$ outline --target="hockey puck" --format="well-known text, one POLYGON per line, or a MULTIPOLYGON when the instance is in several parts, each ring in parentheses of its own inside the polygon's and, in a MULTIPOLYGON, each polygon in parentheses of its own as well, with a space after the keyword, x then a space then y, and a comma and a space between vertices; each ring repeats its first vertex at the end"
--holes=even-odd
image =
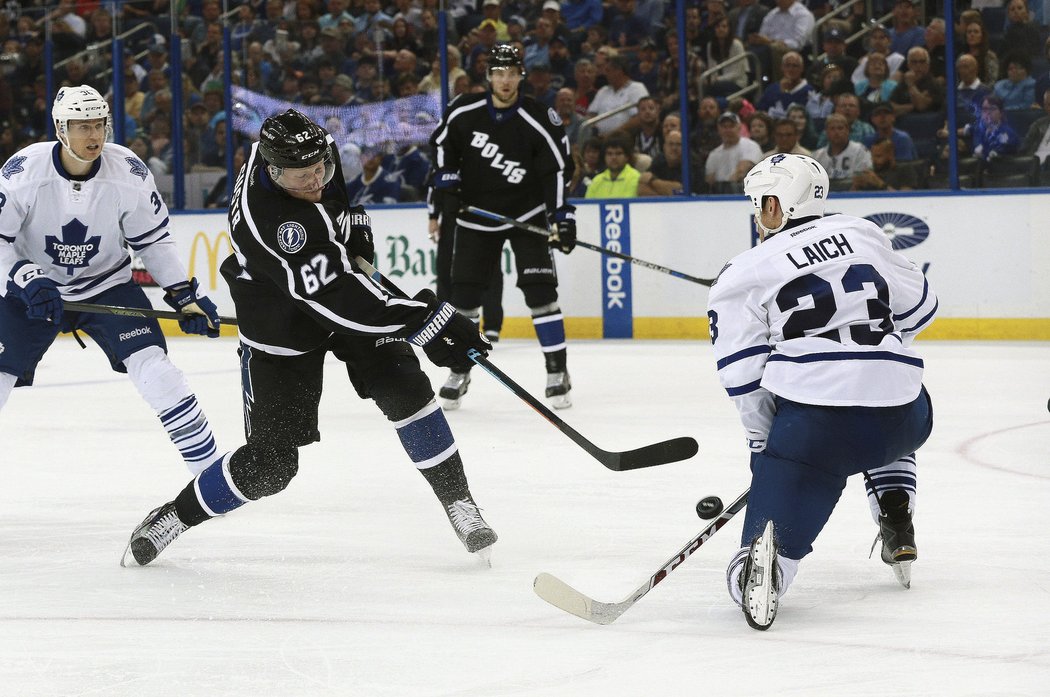
POLYGON ((696 512, 699 517, 706 520, 712 519, 720 515, 724 509, 724 505, 721 499, 717 496, 707 496, 696 503, 696 512))

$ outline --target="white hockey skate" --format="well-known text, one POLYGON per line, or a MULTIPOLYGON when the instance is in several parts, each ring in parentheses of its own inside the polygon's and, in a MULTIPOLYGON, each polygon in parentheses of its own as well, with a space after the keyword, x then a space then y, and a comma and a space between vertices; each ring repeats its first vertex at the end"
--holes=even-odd
POLYGON ((571 381, 567 371, 561 371, 548 373, 545 394, 553 408, 558 409, 564 409, 572 406, 570 395, 571 387, 571 381))
POLYGON ((143 521, 133 532, 121 560, 121 566, 126 567, 130 561, 139 566, 145 566, 155 559, 163 550, 189 528, 181 521, 175 509, 175 504, 173 500, 150 512, 143 521))
POLYGON ((758 630, 767 630, 773 622, 777 613, 781 580, 777 560, 778 546, 776 542, 772 520, 768 521, 762 534, 753 541, 741 574, 741 586, 743 601, 742 608, 749 626, 758 630))
POLYGON ((439 396, 442 401, 442 408, 447 411, 455 410, 459 408, 463 396, 467 393, 470 382, 470 372, 460 373, 453 370, 442 387, 439 392, 439 396))
POLYGON ((487 565, 491 566, 491 547, 498 539, 496 534, 482 517, 479 508, 470 496, 463 499, 458 500, 446 507, 446 513, 456 533, 468 552, 477 554, 487 565))

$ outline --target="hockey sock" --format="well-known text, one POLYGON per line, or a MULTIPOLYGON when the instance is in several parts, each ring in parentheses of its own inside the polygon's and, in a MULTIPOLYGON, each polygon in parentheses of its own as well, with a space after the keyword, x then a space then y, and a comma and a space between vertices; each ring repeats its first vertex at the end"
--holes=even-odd
POLYGON ((869 505, 874 520, 878 524, 881 509, 875 493, 881 496, 887 491, 897 489, 907 492, 909 499, 909 512, 914 514, 916 502, 917 470, 915 454, 913 453, 887 465, 869 470, 865 482, 869 505))
POLYGON ((190 395, 175 406, 161 412, 158 415, 173 444, 177 447, 191 472, 195 474, 201 473, 215 457, 217 449, 211 428, 194 395, 190 395))
POLYGON ((199 524, 210 518, 227 513, 243 505, 249 500, 241 493, 233 482, 229 469, 229 463, 233 453, 231 452, 216 460, 193 479, 175 499, 175 508, 183 523, 191 527, 199 524))
MULTIPOLYGON (((563 315, 556 302, 542 307, 530 308, 533 324, 543 352, 547 354, 554 354, 560 351, 563 358, 566 347, 566 342, 563 315)), ((552 371, 548 364, 548 372, 559 372, 564 369, 564 359, 561 366, 552 371)))
POLYGON ((446 507, 456 501, 469 497, 470 493, 461 458, 458 451, 453 453, 446 460, 435 466, 419 470, 430 485, 442 505, 446 507))
POLYGON ((422 470, 436 466, 456 452, 457 447, 444 413, 436 401, 432 399, 416 413, 404 419, 394 422, 394 426, 406 452, 418 469, 422 470))
POLYGON ((2 410, 12 391, 17 380, 16 376, 5 373, 0 373, 0 410, 2 410))
POLYGON ((124 361, 129 376, 143 398, 157 413, 170 438, 178 449, 192 474, 197 475, 214 460, 217 450, 211 428, 183 374, 169 359, 160 347, 151 346, 134 353, 124 361))

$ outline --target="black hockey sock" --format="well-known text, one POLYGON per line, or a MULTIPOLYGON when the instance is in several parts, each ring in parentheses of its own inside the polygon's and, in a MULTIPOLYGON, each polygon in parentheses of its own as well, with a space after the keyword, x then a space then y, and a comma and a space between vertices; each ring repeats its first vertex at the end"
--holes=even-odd
POLYGON ((553 352, 544 353, 546 368, 547 373, 565 372, 567 363, 567 353, 566 349, 561 349, 553 352))
POLYGON ((195 491, 195 480, 193 480, 179 493, 175 500, 175 509, 180 520, 186 525, 190 527, 198 525, 211 517, 200 504, 195 491))
POLYGON ((447 506, 456 501, 468 497, 470 494, 467 481, 459 453, 457 451, 440 464, 435 466, 419 470, 430 485, 443 506, 447 506))

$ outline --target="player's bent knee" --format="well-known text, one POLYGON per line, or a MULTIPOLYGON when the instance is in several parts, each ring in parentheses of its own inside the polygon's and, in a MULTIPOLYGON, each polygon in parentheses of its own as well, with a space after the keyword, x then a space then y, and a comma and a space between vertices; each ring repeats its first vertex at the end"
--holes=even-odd
POLYGON ((434 393, 428 377, 418 366, 400 365, 397 369, 385 375, 383 379, 372 384, 371 394, 376 404, 389 421, 400 421, 414 414, 434 398, 434 393))
POLYGON ((298 472, 298 449, 291 446, 278 444, 266 445, 250 444, 241 448, 232 456, 229 466, 231 476, 239 491, 250 500, 256 500, 279 493, 285 489, 298 472))
POLYGON ((145 401, 157 412, 161 412, 172 407, 191 393, 188 383, 183 373, 170 360, 164 350, 156 346, 149 346, 130 355, 124 362, 130 378, 145 401))
POLYGON ((530 309, 551 305, 557 306, 558 295, 556 286, 548 284, 529 284, 521 287, 523 292, 526 304, 530 309))

